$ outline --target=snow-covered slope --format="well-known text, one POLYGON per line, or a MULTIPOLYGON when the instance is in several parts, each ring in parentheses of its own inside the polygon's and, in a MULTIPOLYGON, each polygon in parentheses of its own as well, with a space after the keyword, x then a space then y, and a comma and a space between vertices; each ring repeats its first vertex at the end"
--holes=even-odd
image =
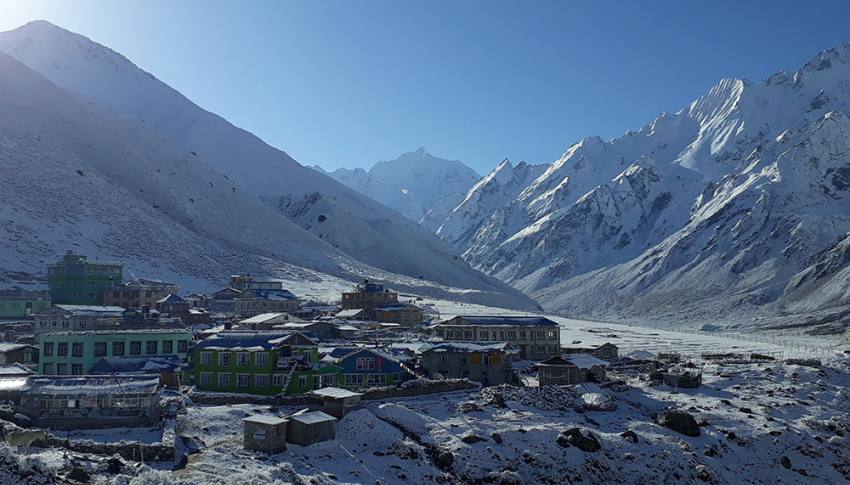
POLYGON ((756 317, 790 320, 799 313, 818 314, 849 306, 847 277, 847 236, 850 229, 850 90, 850 44, 824 52, 797 72, 780 72, 759 83, 730 79, 721 81, 706 94, 676 114, 663 114, 640 130, 609 141, 594 137, 581 140, 530 182, 500 187, 482 180, 437 232, 455 245, 473 265, 508 282, 538 298, 548 309, 578 315, 630 319, 647 318, 681 322, 707 322, 720 318, 741 323, 756 317))
POLYGON ((432 230, 436 228, 445 217, 463 198, 465 193, 480 177, 476 172, 461 162, 443 159, 432 155, 424 148, 420 147, 417 151, 405 153, 393 160, 377 162, 370 170, 341 168, 328 173, 334 179, 400 213, 432 230))
POLYGON ((298 272, 292 264, 348 278, 363 274, 398 282, 395 286, 444 293, 455 287, 469 290, 453 294, 464 299, 482 298, 508 306, 535 307, 534 303, 518 291, 475 270, 455 255, 449 246, 409 220, 325 176, 300 165, 280 151, 197 106, 111 50, 45 22, 34 22, 14 31, 0 34, 0 50, 3 54, 2 121, 2 196, 9 202, 0 209, 7 213, 3 269, 8 277, 18 271, 28 274, 42 273, 44 263, 75 244, 89 254, 121 258, 146 269, 160 265, 164 272, 208 282, 233 269, 298 272))

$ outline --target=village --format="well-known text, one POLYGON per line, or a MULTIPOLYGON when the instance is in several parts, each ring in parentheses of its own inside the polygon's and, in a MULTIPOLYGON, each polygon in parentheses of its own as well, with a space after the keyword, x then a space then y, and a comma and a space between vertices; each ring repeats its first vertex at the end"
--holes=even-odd
MULTIPOLYGON (((254 460, 290 463, 313 447, 325 454, 330 442, 348 451, 345 435, 365 417, 392 424, 387 433, 404 435, 390 444, 394 451, 373 451, 374 456, 399 453, 427 462, 425 475, 391 469, 392 479, 454 481, 474 478, 513 484, 516 465, 466 467, 459 462, 465 450, 483 441, 502 444, 501 432, 460 434, 452 450, 432 440, 433 430, 423 430, 411 410, 424 400, 453 398, 453 412, 471 416, 492 406, 509 411, 506 402, 517 402, 535 415, 578 413, 591 424, 588 412, 614 412, 639 385, 674 401, 704 386, 707 371, 712 381, 737 374, 734 365, 746 372, 786 365, 822 373, 824 364, 815 358, 784 359, 767 351, 706 349, 698 355, 637 349, 621 356, 617 335, 598 328, 592 345, 582 340, 562 341, 562 324, 544 316, 502 312, 447 315, 413 295, 401 295, 381 283, 365 280, 340 294, 338 301, 306 301, 285 287, 284 280, 241 274, 224 276, 222 288, 209 294, 183 293, 177 285, 153 279, 126 278, 123 265, 69 252, 47 268, 49 291, 15 289, 0 291, 0 400, 0 422, 7 445, 30 450, 58 450, 87 457, 62 466, 54 472, 70 482, 88 482, 97 474, 116 475, 152 465, 182 477, 221 451, 199 437, 211 431, 196 428, 210 418, 202 413, 230 410, 224 419, 229 443, 254 460), (396 401, 411 398, 407 409, 396 401)), ((661 406, 649 419, 652 425, 681 438, 699 437, 708 424, 693 404, 686 406, 661 406)), ((605 438, 588 427, 574 426, 559 430, 554 445, 590 455, 602 449, 605 438)), ((714 481, 713 471, 683 464, 696 480, 714 481)), ((615 439, 638 443, 634 429, 625 429, 615 439)), ((785 455, 776 463, 785 469, 807 474, 804 468, 787 465, 785 455)), ((350 482, 368 478, 348 469, 350 482)), ((305 474, 304 468, 286 473, 305 474)), ((213 474, 200 475, 214 482, 213 474)))

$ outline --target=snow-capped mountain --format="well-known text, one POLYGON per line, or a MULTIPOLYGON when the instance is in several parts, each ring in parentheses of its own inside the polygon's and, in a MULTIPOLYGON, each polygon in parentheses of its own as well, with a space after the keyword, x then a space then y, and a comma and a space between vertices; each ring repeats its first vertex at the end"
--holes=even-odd
POLYGON ((327 174, 353 189, 371 198, 432 230, 436 228, 442 220, 463 198, 467 191, 480 177, 476 172, 458 160, 448 160, 433 156, 424 148, 420 147, 417 151, 405 153, 393 160, 377 162, 370 170, 341 168, 327 174))
POLYGON ((473 265, 537 297, 550 310, 589 317, 662 319, 672 322, 709 322, 720 318, 741 323, 756 318, 764 324, 785 325, 805 323, 800 314, 843 316, 850 303, 850 286, 847 282, 850 205, 850 45, 823 52, 798 71, 777 73, 760 83, 726 79, 676 114, 663 114, 639 130, 606 142, 598 137, 587 138, 569 148, 561 158, 526 180, 508 184, 493 183, 507 167, 501 165, 472 189, 436 232, 457 246, 473 265))
POLYGON ((506 285, 471 268, 444 243, 413 222, 325 176, 303 166, 251 134, 202 109, 119 54, 84 37, 39 20, 0 36, 0 159, 3 224, 0 233, 3 280, 21 282, 44 274, 45 264, 70 247, 94 256, 122 259, 151 275, 206 286, 235 270, 278 273, 297 277, 317 272, 353 279, 364 274, 393 283, 399 288, 525 308, 536 306, 530 299, 506 285))

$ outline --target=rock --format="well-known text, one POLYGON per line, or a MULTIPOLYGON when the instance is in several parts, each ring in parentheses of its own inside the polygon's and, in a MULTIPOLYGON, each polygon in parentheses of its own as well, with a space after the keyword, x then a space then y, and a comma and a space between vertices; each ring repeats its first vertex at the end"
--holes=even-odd
POLYGON ((638 438, 637 434, 633 431, 631 430, 627 430, 627 431, 620 433, 619 437, 620 436, 629 441, 632 443, 636 443, 638 442, 638 438))
POLYGON ((118 474, 122 472, 124 464, 120 457, 115 456, 110 458, 106 461, 106 471, 110 474, 118 474))
POLYGON ((726 434, 726 438, 731 441, 736 439, 736 434, 732 431, 727 431, 726 434))
POLYGON ((500 444, 504 441, 503 440, 502 436, 498 433, 495 432, 491 434, 491 437, 494 442, 498 444, 500 444))
POLYGON ((575 427, 577 428, 569 428, 561 432, 556 441, 557 444, 563 447, 575 446, 585 452, 595 452, 601 449, 601 445, 595 435, 588 430, 575 427))
POLYGON ((436 456, 434 461, 437 466, 441 469, 447 469, 451 468, 454 462, 454 454, 450 451, 444 450, 439 452, 436 456))
POLYGON ((779 430, 771 430, 769 433, 769 435, 774 436, 779 436, 783 433, 779 430))
POLYGON ((683 411, 669 410, 658 415, 655 420, 657 424, 687 436, 693 437, 700 436, 700 430, 696 421, 691 414, 683 411))
POLYGON ((477 403, 470 401, 462 403, 458 406, 459 411, 463 413, 482 411, 482 409, 477 403))
POLYGON ((712 481, 712 477, 710 472, 707 466, 703 465, 697 465, 695 469, 697 478, 703 482, 707 482, 712 481))
POLYGON ((90 474, 83 468, 79 466, 74 466, 71 471, 67 473, 66 477, 67 479, 82 483, 89 483, 91 479, 90 474))
POLYGON ((786 469, 791 469, 792 464, 789 457, 783 455, 780 460, 780 464, 786 469))
POLYGON ((461 437, 461 441, 467 444, 473 444, 484 440, 485 439, 481 437, 472 433, 465 435, 461 437))

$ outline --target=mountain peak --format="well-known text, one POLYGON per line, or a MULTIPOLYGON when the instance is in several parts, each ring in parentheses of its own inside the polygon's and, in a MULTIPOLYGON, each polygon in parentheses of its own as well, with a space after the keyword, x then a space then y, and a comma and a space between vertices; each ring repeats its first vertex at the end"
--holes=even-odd
POLYGON ((423 156, 429 155, 429 153, 427 149, 425 147, 421 146, 417 148, 414 153, 418 155, 423 156))

